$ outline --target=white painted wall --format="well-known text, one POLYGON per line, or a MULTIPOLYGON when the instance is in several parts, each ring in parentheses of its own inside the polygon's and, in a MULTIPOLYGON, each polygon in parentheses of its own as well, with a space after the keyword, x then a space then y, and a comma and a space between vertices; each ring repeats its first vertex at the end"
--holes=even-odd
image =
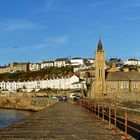
POLYGON ((75 89, 86 88, 86 84, 80 82, 80 78, 78 76, 74 75, 70 77, 53 78, 49 79, 34 80, 30 81, 29 80, 27 81, 16 81, 18 82, 12 81, 13 82, 8 81, 4 81, 0 82, 0 90, 3 90, 14 91, 18 89, 23 89, 25 91, 37 90, 42 89, 48 88, 59 89, 75 89))

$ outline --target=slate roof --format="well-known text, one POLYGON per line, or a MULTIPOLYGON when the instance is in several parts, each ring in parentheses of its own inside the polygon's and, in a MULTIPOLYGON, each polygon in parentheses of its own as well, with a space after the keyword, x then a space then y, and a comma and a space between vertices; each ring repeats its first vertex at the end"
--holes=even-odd
POLYGON ((79 57, 76 57, 72 58, 72 60, 82 59, 84 58, 79 57))
POLYGON ((58 58, 54 61, 68 61, 68 58, 58 58))
POLYGON ((44 61, 41 63, 54 63, 54 61, 44 61))
POLYGON ((140 73, 136 71, 125 72, 119 71, 117 72, 110 72, 106 73, 106 81, 140 81, 140 73))
POLYGON ((137 59, 133 58, 129 58, 128 61, 139 61, 137 59))

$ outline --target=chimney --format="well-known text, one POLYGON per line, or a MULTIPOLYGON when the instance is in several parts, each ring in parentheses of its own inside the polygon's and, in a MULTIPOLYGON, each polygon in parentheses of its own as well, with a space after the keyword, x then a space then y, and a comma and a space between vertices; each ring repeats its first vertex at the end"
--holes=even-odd
POLYGON ((116 67, 116 63, 113 63, 112 66, 108 71, 109 72, 116 72, 120 70, 116 67))

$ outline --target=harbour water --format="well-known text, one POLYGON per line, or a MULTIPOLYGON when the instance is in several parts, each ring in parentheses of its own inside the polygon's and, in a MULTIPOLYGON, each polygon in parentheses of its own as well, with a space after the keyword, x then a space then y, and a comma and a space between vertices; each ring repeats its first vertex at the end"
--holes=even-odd
POLYGON ((11 124, 15 123, 15 122, 20 120, 30 115, 32 113, 28 111, 15 110, 7 109, 0 109, 0 128, 3 128, 9 126, 11 124))

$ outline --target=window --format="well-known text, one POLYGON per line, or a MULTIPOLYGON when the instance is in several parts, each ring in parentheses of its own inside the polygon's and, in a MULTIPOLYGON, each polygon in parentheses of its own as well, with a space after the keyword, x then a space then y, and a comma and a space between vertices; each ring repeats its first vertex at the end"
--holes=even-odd
POLYGON ((133 83, 133 88, 136 89, 138 88, 138 83, 136 82, 133 83))
POLYGON ((129 87, 129 83, 127 82, 121 82, 120 84, 120 88, 123 89, 128 89, 129 87))
POLYGON ((129 87, 129 85, 126 81, 124 84, 124 89, 128 89, 129 87))
POLYGON ((99 69, 99 77, 102 77, 102 69, 99 69))
POLYGON ((111 84, 110 82, 110 87, 111 89, 115 89, 116 87, 116 83, 112 82, 111 84))

